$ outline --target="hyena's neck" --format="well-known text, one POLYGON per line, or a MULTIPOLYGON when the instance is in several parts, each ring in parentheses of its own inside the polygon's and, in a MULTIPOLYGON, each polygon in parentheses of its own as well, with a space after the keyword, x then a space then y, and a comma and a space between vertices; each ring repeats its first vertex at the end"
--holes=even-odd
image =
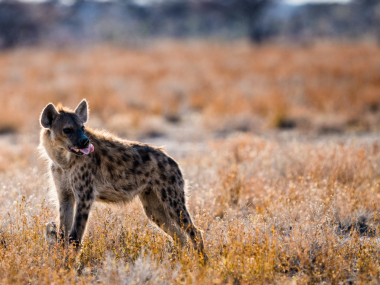
POLYGON ((75 160, 76 160, 76 156, 68 151, 60 147, 56 146, 56 144, 51 140, 50 135, 50 131, 48 130, 43 130, 41 134, 41 145, 45 151, 48 157, 52 160, 54 164, 63 169, 66 170, 70 169, 73 165, 75 160))

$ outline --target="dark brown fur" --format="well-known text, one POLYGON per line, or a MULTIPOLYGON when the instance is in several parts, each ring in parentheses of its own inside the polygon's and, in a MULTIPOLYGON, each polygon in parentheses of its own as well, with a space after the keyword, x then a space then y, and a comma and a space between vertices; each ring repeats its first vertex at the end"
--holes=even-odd
POLYGON ((204 248, 201 232, 194 225, 186 207, 185 184, 181 171, 177 163, 160 148, 146 144, 119 139, 111 134, 86 128, 83 134, 90 139, 95 151, 87 155, 77 155, 67 149, 70 140, 62 133, 62 129, 69 125, 76 131, 84 122, 80 118, 83 114, 83 110, 78 111, 79 105, 75 112, 65 108, 59 107, 56 114, 54 110, 48 106, 52 110, 44 111, 41 117, 41 124, 46 127, 42 129, 40 139, 41 146, 49 159, 50 169, 58 195, 60 215, 60 233, 61 237, 77 243, 81 242, 92 206, 95 201, 107 203, 125 203, 131 201, 135 196, 139 196, 147 217, 168 234, 179 239, 182 244, 186 244, 186 233, 196 248, 203 252, 204 248))

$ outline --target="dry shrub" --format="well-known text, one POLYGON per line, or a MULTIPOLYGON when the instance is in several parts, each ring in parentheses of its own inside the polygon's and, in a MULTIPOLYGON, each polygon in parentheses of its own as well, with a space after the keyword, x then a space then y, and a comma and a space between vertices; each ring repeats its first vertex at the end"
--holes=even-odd
MULTIPOLYGON (((378 215, 380 202, 379 187, 379 146, 364 141, 348 141, 341 143, 322 141, 280 140, 240 134, 223 140, 213 141, 202 149, 185 153, 180 162, 192 189, 188 201, 195 223, 203 231, 210 262, 204 266, 193 248, 181 248, 147 220, 137 200, 127 207, 109 207, 97 204, 92 213, 80 254, 56 245, 49 245, 44 239, 44 224, 56 218, 56 208, 47 198, 47 186, 43 169, 35 168, 31 173, 28 169, 6 170, 2 175, 0 211, 2 215, 1 226, 0 277, 1 283, 58 283, 62 284, 83 283, 118 284, 123 283, 178 284, 266 284, 270 283, 289 284, 295 281, 300 284, 359 282, 378 282, 380 277, 378 269, 380 253, 377 241, 377 235, 380 227, 378 215)), ((17 164, 16 160, 10 160, 9 164, 17 164)))
POLYGON ((308 130, 313 126, 322 132, 338 130, 378 130, 380 119, 379 79, 380 73, 378 68, 380 49, 375 44, 340 44, 326 43, 307 47, 264 46, 257 49, 243 42, 223 43, 199 42, 191 45, 179 42, 162 42, 142 51, 106 46, 74 50, 22 49, 0 54, 0 66, 4 66, 0 72, 1 86, 0 131, 27 130, 38 126, 37 118, 42 108, 49 102, 60 103, 74 107, 83 97, 89 100, 92 113, 100 119, 105 126, 114 115, 142 118, 149 116, 161 116, 170 123, 193 123, 186 114, 197 112, 201 114, 203 125, 209 130, 231 131, 235 129, 244 131, 261 130, 269 128, 298 128, 308 130))
POLYGON ((220 189, 217 189, 218 196, 216 198, 215 202, 219 207, 215 214, 218 217, 223 218, 225 211, 231 206, 233 207, 239 205, 240 194, 243 190, 244 185, 242 182, 243 177, 239 177, 238 168, 236 164, 231 166, 230 172, 226 173, 220 171, 219 176, 224 178, 220 189))

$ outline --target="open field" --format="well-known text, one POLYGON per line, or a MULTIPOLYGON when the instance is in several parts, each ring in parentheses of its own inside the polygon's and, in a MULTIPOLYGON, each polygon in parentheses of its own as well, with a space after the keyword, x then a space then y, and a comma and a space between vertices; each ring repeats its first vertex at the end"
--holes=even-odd
POLYGON ((244 43, 224 44, 195 42, 185 43, 162 42, 150 47, 133 48, 99 47, 70 50, 22 49, 0 54, 0 101, 0 133, 32 129, 38 126, 38 121, 24 119, 37 117, 43 105, 50 101, 54 103, 62 102, 73 107, 83 98, 87 98, 91 104, 93 126, 105 127, 121 134, 136 137, 154 136, 168 133, 166 122, 187 122, 205 130, 223 133, 236 130, 243 131, 261 131, 273 128, 295 128, 320 132, 367 131, 379 130, 380 112, 380 48, 373 44, 320 44, 298 48, 275 46, 252 47, 244 43))
POLYGON ((0 284, 7 284, 192 284, 343 284, 380 282, 380 133, 380 48, 369 44, 347 46, 326 44, 301 48, 271 47, 250 48, 242 42, 233 45, 161 43, 155 47, 139 50, 105 47, 77 51, 57 50, 17 50, 0 54, 0 100, 0 198, 0 284), (58 217, 53 195, 49 194, 44 162, 39 159, 36 150, 38 142, 38 115, 49 101, 75 107, 83 97, 88 99, 91 111, 89 126, 109 129, 125 137, 167 146, 167 152, 178 161, 188 182, 188 204, 195 223, 203 231, 209 263, 203 266, 192 248, 181 249, 159 230, 148 222, 137 199, 127 207, 110 207, 98 204, 92 213, 80 255, 44 241, 44 225, 58 217))

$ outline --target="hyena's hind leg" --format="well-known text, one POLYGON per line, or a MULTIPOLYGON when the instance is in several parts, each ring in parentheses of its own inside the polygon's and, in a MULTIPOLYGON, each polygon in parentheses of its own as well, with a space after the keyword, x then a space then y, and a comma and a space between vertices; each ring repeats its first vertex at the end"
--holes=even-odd
POLYGON ((181 229, 177 227, 173 220, 170 218, 161 201, 150 187, 143 192, 143 193, 139 194, 139 197, 143 206, 146 216, 151 220, 158 226, 162 229, 175 240, 179 241, 181 245, 186 245, 187 241, 185 234, 181 230, 181 229))
POLYGON ((205 256, 203 239, 201 231, 196 227, 192 221, 191 217, 185 205, 180 206, 182 207, 178 207, 174 209, 173 208, 169 209, 170 213, 172 213, 174 219, 177 225, 183 228, 191 240, 195 249, 199 251, 205 256))
MULTIPOLYGON (((189 237, 195 249, 202 253, 205 259, 207 258, 204 249, 204 244, 202 234, 200 230, 196 227, 192 221, 191 217, 186 207, 185 198, 185 193, 183 188, 174 186, 168 186, 158 191, 158 195, 165 208, 171 219, 177 226, 184 230, 189 237)), ((184 183, 181 184, 184 185, 184 183)))

